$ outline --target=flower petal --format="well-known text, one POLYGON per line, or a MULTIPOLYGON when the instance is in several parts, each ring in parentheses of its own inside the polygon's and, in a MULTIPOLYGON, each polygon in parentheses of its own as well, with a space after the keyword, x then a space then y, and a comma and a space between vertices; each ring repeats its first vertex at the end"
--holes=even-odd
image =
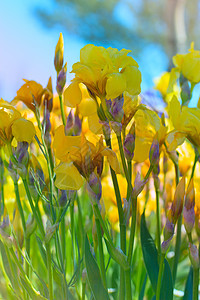
POLYGON ((18 142, 27 142, 30 144, 32 140, 36 133, 35 128, 32 122, 23 118, 18 118, 20 119, 15 120, 12 126, 12 133, 14 137, 15 137, 18 142))
POLYGON ((133 95, 137 95, 140 94, 141 90, 141 73, 137 67, 133 66, 128 66, 124 69, 123 74, 124 75, 126 82, 126 90, 129 94, 133 95))
POLYGON ((106 98, 109 99, 113 99, 117 97, 121 94, 126 90, 126 80, 123 75, 122 73, 114 73, 109 75, 106 85, 106 98))
POLYGON ((69 107, 76 107, 76 105, 80 104, 80 103, 82 99, 82 94, 79 86, 79 82, 75 81, 74 81, 65 89, 64 94, 64 104, 69 107))
POLYGON ((54 170, 56 175, 55 186, 60 189, 63 190, 79 190, 83 184, 84 182, 83 178, 80 174, 77 169, 73 164, 72 162, 63 162, 65 163, 60 163, 54 170))

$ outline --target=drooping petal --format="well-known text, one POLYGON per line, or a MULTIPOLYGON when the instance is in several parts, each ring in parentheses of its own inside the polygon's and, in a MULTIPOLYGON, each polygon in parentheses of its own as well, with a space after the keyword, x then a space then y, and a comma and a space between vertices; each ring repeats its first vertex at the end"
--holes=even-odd
POLYGON ((112 150, 108 148, 106 148, 101 151, 101 155, 106 156, 109 163, 111 167, 115 172, 116 174, 120 174, 121 173, 120 168, 120 166, 115 152, 112 150))
POLYGON ((89 98, 83 98, 78 108, 80 113, 84 118, 84 116, 88 116, 92 115, 97 112, 97 106, 94 100, 93 99, 88 97, 89 98))
POLYGON ((79 86, 79 82, 75 81, 74 81, 65 89, 64 94, 64 104, 69 107, 76 107, 76 105, 80 104, 80 103, 82 99, 82 94, 79 86))
POLYGON ((35 128, 32 122, 23 118, 18 118, 20 119, 15 120, 12 126, 12 133, 14 137, 15 137, 18 142, 27 142, 30 144, 32 140, 36 133, 35 128))
POLYGON ((124 75, 126 82, 126 91, 130 94, 134 96, 140 94, 141 90, 141 73, 137 67, 133 66, 128 66, 124 69, 123 74, 124 75))
POLYGON ((113 99, 117 97, 121 94, 126 90, 126 80, 123 75, 122 73, 114 73, 110 75, 109 76, 106 85, 106 98, 109 99, 113 99))
POLYGON ((35 111, 35 105, 34 101, 40 106, 43 93, 44 93, 44 90, 41 84, 37 83, 37 82, 32 80, 28 81, 29 80, 24 80, 25 82, 17 92, 17 96, 15 97, 11 103, 15 103, 14 104, 18 101, 22 101, 28 108, 34 111, 35 111))
POLYGON ((177 128, 179 124, 180 120, 181 108, 180 102, 178 100, 176 96, 173 96, 169 104, 169 106, 168 110, 169 116, 175 128, 177 128))
POLYGON ((67 155, 71 152, 75 151, 76 149, 80 147, 81 143, 81 136, 66 136, 65 133, 64 125, 61 125, 56 129, 55 134, 53 145, 53 147, 55 151, 55 155, 58 159, 62 161, 66 161, 67 155))
POLYGON ((63 162, 65 163, 60 163, 54 170, 56 175, 55 186, 60 189, 63 190, 79 190, 82 186, 84 182, 83 178, 80 174, 77 169, 73 164, 72 162, 63 162))

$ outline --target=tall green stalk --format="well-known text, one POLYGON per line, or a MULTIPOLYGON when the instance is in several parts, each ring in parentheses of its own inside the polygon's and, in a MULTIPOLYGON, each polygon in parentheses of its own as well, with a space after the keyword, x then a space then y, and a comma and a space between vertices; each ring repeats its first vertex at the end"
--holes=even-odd
POLYGON ((157 242, 158 254, 160 258, 161 252, 161 229, 160 212, 160 207, 159 203, 160 191, 158 188, 157 184, 155 182, 155 186, 156 200, 156 211, 157 227, 157 242))
POLYGON ((165 254, 162 254, 160 260, 159 267, 159 271, 157 284, 156 295, 156 300, 160 300, 160 293, 161 287, 162 277, 164 264, 165 254))
POLYGON ((46 245, 47 262, 47 264, 48 278, 48 282, 49 296, 49 300, 53 300, 53 279, 52 274, 51 257, 50 244, 48 243, 44 244, 46 245))
POLYGON ((65 115, 63 102, 62 95, 59 95, 60 106, 62 121, 64 126, 66 126, 66 119, 65 115))
POLYGON ((26 178, 22 178, 23 182, 27 196, 32 211, 38 227, 40 231, 43 238, 44 238, 45 234, 45 233, 42 221, 41 220, 38 215, 32 200, 31 194, 30 192, 26 178))
POLYGON ((193 300, 197 300, 199 299, 198 294, 199 296, 199 289, 198 291, 199 283, 199 268, 193 268, 193 300))
MULTIPOLYGON (((180 254, 181 239, 181 235, 182 219, 182 214, 181 214, 178 220, 177 225, 176 243, 175 246, 175 253, 173 267, 172 272, 173 284, 175 285, 176 278, 177 272, 178 263, 180 254)), ((179 177, 180 175, 178 163, 172 162, 174 163, 176 178, 176 186, 178 185, 179 181, 179 177)))
MULTIPOLYGON (((116 174, 115 174, 114 170, 110 167, 111 175, 115 193, 116 197, 117 204, 119 217, 120 231, 120 246, 122 251, 126 254, 126 226, 125 222, 124 215, 121 198, 119 187, 116 174)), ((120 300, 126 299, 125 298, 125 275, 124 271, 122 267, 120 267, 120 291, 119 296, 120 300)), ((111 140, 109 139, 106 140, 106 144, 109 148, 113 148, 111 146, 111 140)))
POLYGON ((102 238, 101 227, 100 222, 98 217, 95 217, 96 228, 97 230, 98 245, 99 253, 100 267, 101 273, 103 284, 105 289, 107 290, 106 274, 104 258, 103 246, 102 242, 102 238))

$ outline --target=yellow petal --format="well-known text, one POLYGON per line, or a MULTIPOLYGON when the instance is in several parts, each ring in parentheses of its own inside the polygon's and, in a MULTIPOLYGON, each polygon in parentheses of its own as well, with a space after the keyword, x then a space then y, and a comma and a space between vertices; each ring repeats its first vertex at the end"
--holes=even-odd
POLYGON ((84 116, 88 116, 92 115, 97 112, 97 107, 96 103, 93 99, 88 97, 89 98, 86 98, 82 99, 82 100, 78 107, 80 113, 84 118, 84 116))
POLYGON ((89 128, 93 133, 98 134, 103 134, 102 127, 102 126, 99 121, 99 117, 98 117, 97 113, 95 113, 89 116, 88 117, 88 124, 89 128))
POLYGON ((170 74, 169 82, 167 90, 167 93, 170 93, 174 91, 174 86, 180 75, 180 73, 178 69, 179 68, 172 68, 170 74))
POLYGON ((14 137, 15 137, 18 142, 27 142, 30 144, 32 140, 36 133, 35 128, 32 122, 23 118, 18 118, 20 119, 15 120, 12 126, 12 133, 14 137))
POLYGON ((177 128, 179 125, 180 115, 181 111, 181 107, 180 103, 175 95, 174 95, 171 100, 169 104, 168 113, 170 118, 172 122, 174 127, 177 128))
POLYGON ((141 73, 137 67, 133 66, 127 66, 123 72, 124 77, 125 75, 126 85, 126 90, 129 94, 133 95, 137 95, 140 94, 141 90, 141 73))
POLYGON ((120 166, 115 152, 108 148, 106 148, 102 150, 101 153, 103 156, 107 156, 107 159, 111 167, 115 172, 116 174, 120 174, 121 173, 120 168, 120 166))
POLYGON ((76 107, 76 105, 80 104, 82 98, 82 94, 80 89, 79 84, 77 81, 74 81, 65 89, 64 94, 64 104, 69 107, 76 107))
POLYGON ((72 162, 66 162, 64 163, 60 163, 54 170, 56 175, 55 186, 60 189, 63 190, 79 190, 82 186, 84 182, 83 178, 75 167, 72 162))
POLYGON ((67 156, 69 153, 74 151, 80 148, 81 142, 81 136, 65 136, 64 125, 62 125, 56 129, 55 134, 53 145, 53 147, 55 151, 55 155, 58 159, 62 161, 66 161, 67 156))
POLYGON ((117 97, 121 94, 126 90, 126 80, 123 75, 122 73, 114 73, 110 75, 109 76, 106 85, 106 98, 109 99, 113 99, 117 97))
POLYGON ((133 160, 140 163, 145 161, 149 156, 149 152, 151 147, 151 142, 147 139, 144 137, 137 137, 136 135, 135 143, 135 147, 133 160))
POLYGON ((186 137, 186 134, 175 130, 174 130, 172 131, 168 134, 168 135, 166 139, 169 145, 168 148, 169 151, 173 151, 179 146, 183 143, 186 137))

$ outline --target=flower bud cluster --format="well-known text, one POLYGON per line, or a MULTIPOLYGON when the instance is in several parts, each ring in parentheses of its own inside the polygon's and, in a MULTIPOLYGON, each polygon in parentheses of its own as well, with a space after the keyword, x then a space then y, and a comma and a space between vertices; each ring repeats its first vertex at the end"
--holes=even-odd
POLYGON ((165 253, 166 253, 169 247, 169 246, 174 234, 174 229, 178 219, 179 218, 181 214, 183 209, 183 205, 185 194, 185 177, 183 177, 177 186, 172 204, 170 209, 168 213, 166 224, 164 230, 164 240, 161 246, 162 252, 165 253))

